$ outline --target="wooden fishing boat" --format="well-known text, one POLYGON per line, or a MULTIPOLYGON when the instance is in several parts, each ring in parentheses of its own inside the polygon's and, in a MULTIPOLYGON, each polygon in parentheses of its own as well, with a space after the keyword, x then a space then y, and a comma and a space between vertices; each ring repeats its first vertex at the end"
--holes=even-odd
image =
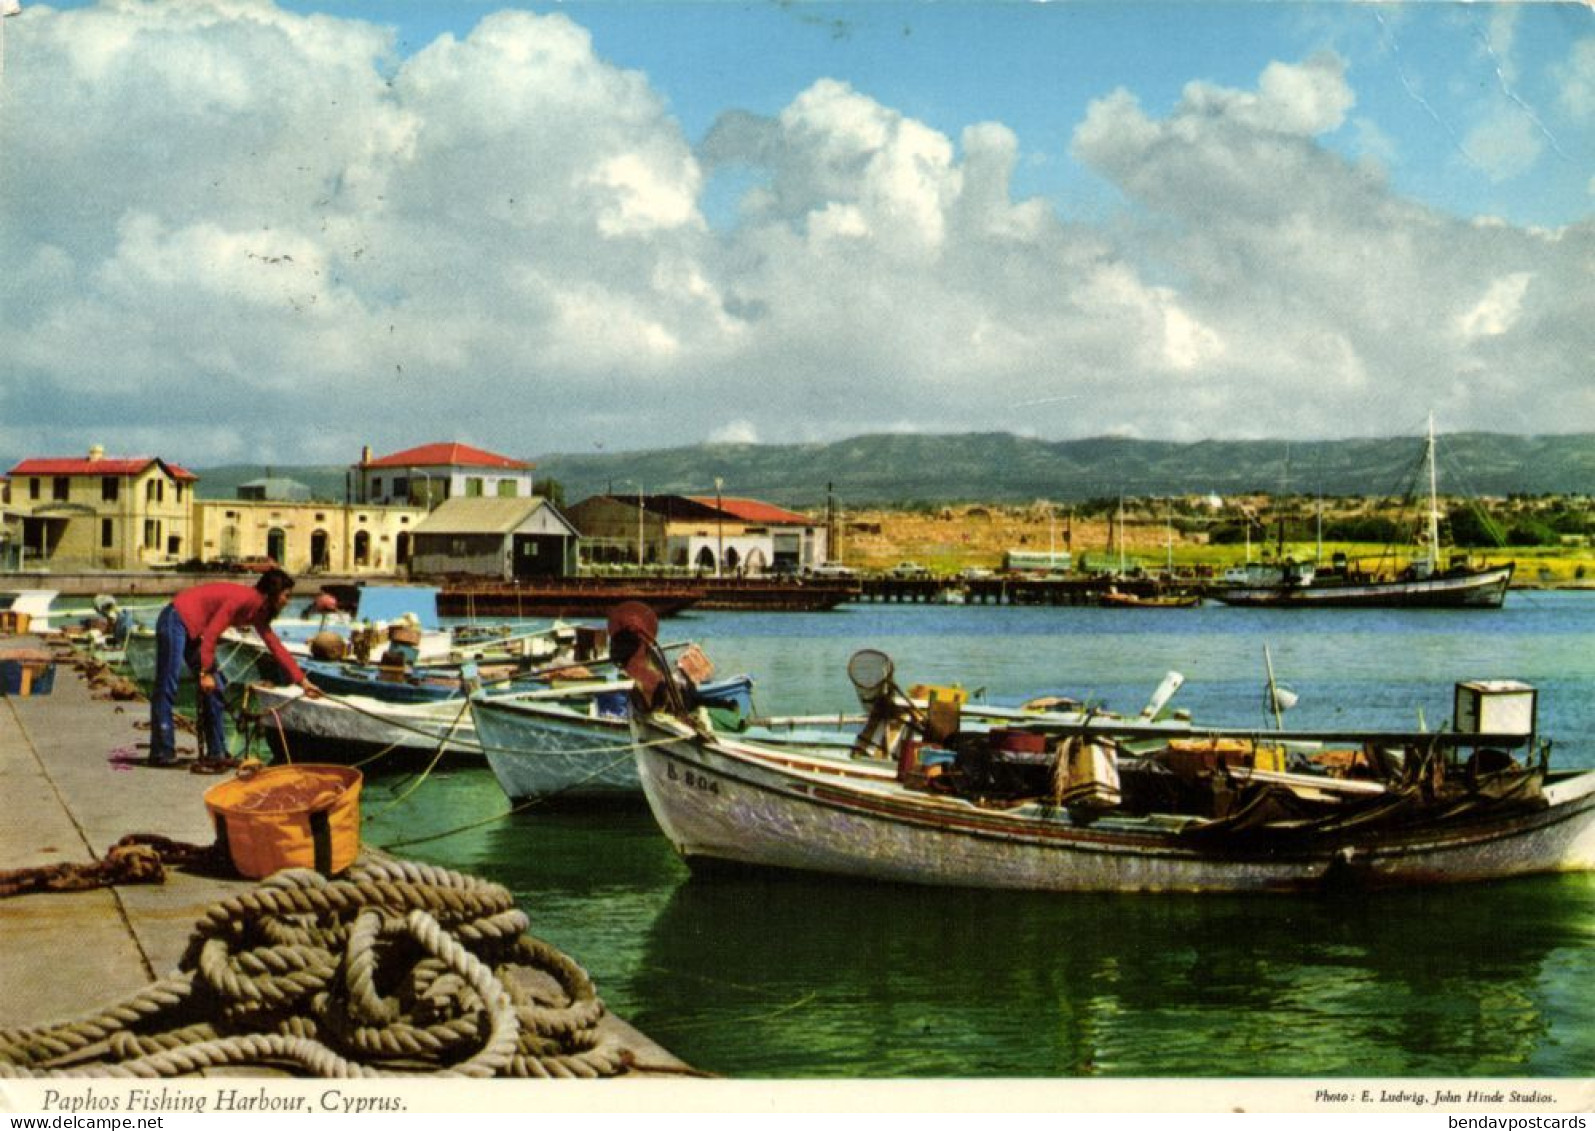
MULTIPOLYGON (((640 800, 642 787, 633 753, 629 679, 573 684, 506 694, 489 690, 473 697, 472 712, 481 748, 500 785, 512 800, 555 795, 574 798, 632 796, 640 800)), ((696 685, 693 705, 733 737, 788 750, 803 750, 816 757, 848 760, 867 718, 858 713, 767 717, 753 714, 750 679, 746 675, 696 685)), ((964 725, 977 730, 1020 723, 1044 733, 1079 724, 1088 715, 1074 704, 1063 710, 1053 703, 1007 708, 960 703, 964 725)), ((1180 673, 1169 672, 1142 713, 1144 719, 1156 715, 1184 682, 1180 673)), ((910 701, 921 710, 933 710, 933 702, 945 702, 952 689, 917 686, 909 690, 910 701)), ((1172 723, 1167 730, 1185 734, 1187 723, 1172 723)))
POLYGON ((1338 608, 1342 607, 1499 609, 1514 573, 1514 563, 1474 565, 1465 555, 1454 555, 1449 564, 1442 564, 1439 540, 1439 507, 1437 490, 1434 423, 1430 418, 1425 455, 1428 477, 1428 509, 1425 526, 1426 556, 1411 561, 1400 569, 1366 568, 1338 554, 1327 568, 1285 558, 1282 545, 1279 564, 1256 564, 1242 568, 1209 591, 1221 603, 1233 606, 1283 608, 1338 608))
MULTIPOLYGON (((638 770, 649 805, 665 834, 689 864, 720 863, 830 873, 862 879, 940 885, 1067 892, 1192 891, 1257 892, 1316 890, 1341 884, 1373 887, 1463 882, 1595 867, 1595 772, 1551 773, 1531 720, 1509 717, 1502 731, 1495 705, 1456 717, 1476 720, 1466 731, 1414 734, 1248 732, 1204 730, 1171 735, 1166 724, 1107 720, 1049 736, 1018 730, 928 738, 922 721, 902 717, 894 696, 881 696, 866 728, 885 743, 861 742, 855 760, 824 758, 719 734, 671 707, 633 717, 638 770)), ((1533 700, 1532 688, 1459 684, 1458 703, 1479 690, 1533 700)))
POLYGON ((468 696, 457 692, 452 697, 402 702, 362 695, 330 695, 312 700, 298 687, 257 683, 248 686, 243 712, 255 722, 277 760, 342 764, 367 763, 374 772, 416 769, 438 762, 454 765, 481 765, 482 755, 468 696))
MULTIPOLYGON (((478 694, 471 705, 481 748, 499 784, 511 800, 556 796, 574 799, 640 797, 627 702, 631 686, 629 679, 577 683, 505 695, 478 694)), ((745 675, 702 684, 695 689, 700 707, 724 709, 742 717, 751 712, 751 681, 745 675)))
POLYGON ((1123 608, 1147 608, 1160 609, 1191 608, 1199 606, 1202 602, 1200 595, 1171 594, 1144 595, 1119 591, 1114 587, 1098 596, 1097 604, 1104 607, 1123 608))

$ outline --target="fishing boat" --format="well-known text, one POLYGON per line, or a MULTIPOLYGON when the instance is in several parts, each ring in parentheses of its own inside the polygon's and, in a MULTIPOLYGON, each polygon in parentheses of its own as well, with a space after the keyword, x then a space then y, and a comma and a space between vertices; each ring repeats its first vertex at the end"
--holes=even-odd
MULTIPOLYGON (((568 799, 641 798, 641 787, 635 764, 628 706, 630 680, 580 682, 506 695, 478 694, 472 701, 473 717, 482 751, 503 791, 512 801, 556 795, 568 799)), ((700 708, 728 711, 740 719, 751 713, 751 681, 746 675, 698 684, 694 693, 700 708)), ((771 741, 780 741, 772 731, 771 741)))
POLYGON ((1214 599, 1231 606, 1296 608, 1363 607, 1465 608, 1500 609, 1514 572, 1514 563, 1476 566, 1464 555, 1454 555, 1447 566, 1441 560, 1434 426, 1431 415, 1425 453, 1428 484, 1428 509, 1425 533, 1427 554, 1397 571, 1366 567, 1337 553, 1327 568, 1285 558, 1282 552, 1280 563, 1244 566, 1210 591, 1214 599))
POLYGON ((456 690, 452 696, 398 701, 367 695, 340 694, 309 699, 299 687, 256 683, 249 685, 243 704, 243 715, 255 723, 277 761, 307 761, 342 764, 368 764, 375 771, 416 769, 442 761, 452 764, 481 765, 481 748, 476 732, 469 697, 456 690))
MULTIPOLYGON (((572 798, 641 796, 642 787, 632 750, 630 680, 578 683, 507 694, 487 690, 473 697, 472 711, 483 753, 505 793, 513 800, 557 794, 572 798)), ((848 759, 868 718, 858 712, 764 717, 753 712, 751 678, 742 675, 697 684, 693 691, 695 709, 714 726, 737 738, 830 759, 848 759)), ((1050 697, 1011 708, 967 703, 961 689, 915 685, 906 694, 909 703, 919 711, 935 713, 956 703, 966 726, 977 729, 1021 723, 1044 733, 1075 725, 1088 716, 1105 717, 1072 700, 1050 697)), ((1185 680, 1179 672, 1169 672, 1139 716, 1150 720, 1160 713, 1185 680)), ((1189 724, 1176 721, 1169 728, 1182 732, 1189 724)))
POLYGON ((1552 772, 1534 729, 1535 690, 1505 682, 1457 685, 1456 730, 1436 733, 1275 732, 1205 729, 1174 735, 1164 723, 1088 720, 1067 733, 1044 735, 1020 728, 932 735, 922 719, 903 712, 898 694, 878 694, 853 759, 824 758, 715 732, 669 702, 633 717, 638 771, 651 810, 676 849, 690 865, 726 864, 827 873, 867 880, 1056 892, 1270 892, 1436 884, 1595 868, 1595 772, 1552 772))
POLYGON ((55 631, 50 622, 53 602, 58 595, 58 590, 40 589, 19 589, 0 592, 0 629, 8 634, 47 633, 55 631))
POLYGON ((1199 606, 1202 602, 1200 595, 1178 594, 1138 594, 1130 592, 1121 592, 1115 587, 1111 587, 1097 597, 1097 604, 1102 607, 1121 608, 1147 608, 1160 609, 1191 608, 1199 606))
MULTIPOLYGON (((265 738, 278 757, 303 758, 307 750, 323 761, 350 762, 382 757, 384 767, 401 768, 430 763, 442 755, 480 763, 481 746, 477 739, 472 697, 540 692, 562 695, 557 679, 578 674, 591 679, 587 667, 574 663, 571 651, 562 649, 544 666, 467 662, 416 666, 346 663, 303 659, 300 666, 321 695, 310 699, 298 688, 257 681, 249 686, 243 712, 259 724, 265 738)), ((566 640, 566 633, 555 630, 556 639, 566 640)))

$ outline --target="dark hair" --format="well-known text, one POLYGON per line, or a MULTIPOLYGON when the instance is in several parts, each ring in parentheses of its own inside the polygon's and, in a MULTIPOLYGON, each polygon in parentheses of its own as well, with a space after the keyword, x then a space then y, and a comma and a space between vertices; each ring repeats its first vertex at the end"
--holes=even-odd
POLYGON ((268 597, 274 597, 282 593, 291 591, 295 584, 295 579, 285 571, 279 568, 271 568, 262 573, 256 584, 255 588, 268 597))

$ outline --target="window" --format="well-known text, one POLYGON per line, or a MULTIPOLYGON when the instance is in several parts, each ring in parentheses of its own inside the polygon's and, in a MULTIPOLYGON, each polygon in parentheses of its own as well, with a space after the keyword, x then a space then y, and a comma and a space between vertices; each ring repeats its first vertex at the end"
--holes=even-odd
POLYGON ((395 477, 392 486, 392 494, 395 498, 404 499, 408 498, 409 486, 409 481, 407 477, 395 477))
POLYGON ((484 480, 480 477, 467 477, 465 481, 465 496, 473 498, 482 496, 484 492, 484 480))
POLYGON ((144 548, 151 550, 159 549, 161 542, 161 522, 156 519, 146 519, 144 526, 144 538, 143 542, 144 548))
POLYGON ((36 477, 30 479, 29 495, 30 499, 36 501, 40 499, 41 495, 41 480, 36 477))
POLYGON ((380 476, 371 478, 371 494, 373 499, 382 495, 382 478, 380 476))
POLYGON ((113 476, 102 477, 101 486, 102 501, 112 503, 118 501, 120 480, 113 476))
POLYGON ((174 558, 180 556, 182 547, 182 540, 180 536, 172 535, 167 537, 167 554, 174 558))
POLYGON ((518 482, 513 479, 500 479, 497 485, 497 494, 501 497, 518 497, 518 482))
POLYGON ((164 502, 164 480, 156 477, 146 482, 146 502, 164 502))
POLYGON ((115 542, 114 535, 114 520, 105 517, 101 524, 101 534, 100 543, 102 548, 112 548, 115 542))
POLYGON ((70 493, 70 477, 61 476, 53 478, 52 489, 52 498, 56 501, 68 501, 70 493))

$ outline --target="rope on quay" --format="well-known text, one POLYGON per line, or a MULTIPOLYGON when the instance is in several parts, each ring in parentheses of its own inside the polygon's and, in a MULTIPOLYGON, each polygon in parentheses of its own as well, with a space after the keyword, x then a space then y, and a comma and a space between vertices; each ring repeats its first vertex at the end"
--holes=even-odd
POLYGON ((197 921, 178 972, 96 1013, 58 1025, 0 1031, 0 1077, 73 1076, 152 1078, 185 1075, 224 1065, 285 1068, 306 1075, 347 1078, 417 1076, 587 1078, 615 1076, 632 1064, 631 1053, 597 1028, 606 1011, 587 973, 565 954, 525 933, 530 923, 507 889, 476 877, 407 861, 363 860, 342 877, 330 880, 307 868, 280 872, 246 892, 210 906, 197 921), (531 986, 520 971, 545 974, 555 987, 531 986))

